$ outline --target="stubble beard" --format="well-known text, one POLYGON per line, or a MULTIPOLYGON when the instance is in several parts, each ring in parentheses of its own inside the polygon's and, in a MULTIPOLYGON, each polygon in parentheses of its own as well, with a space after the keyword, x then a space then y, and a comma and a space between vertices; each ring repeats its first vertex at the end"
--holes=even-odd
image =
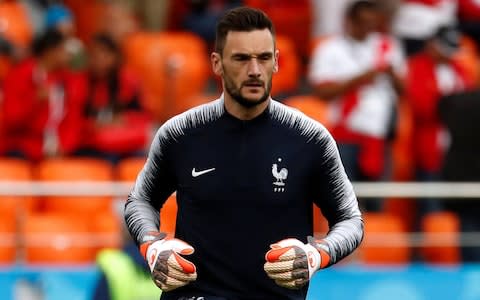
POLYGON ((226 74, 224 69, 224 74, 223 78, 225 87, 225 92, 231 96, 233 100, 242 106, 249 109, 259 105, 266 101, 270 96, 271 89, 272 83, 272 78, 269 79, 266 85, 262 80, 262 83, 264 86, 264 94, 257 100, 248 99, 242 96, 241 92, 241 88, 247 83, 252 81, 259 82, 259 80, 251 80, 244 82, 238 88, 235 84, 231 78, 226 74))

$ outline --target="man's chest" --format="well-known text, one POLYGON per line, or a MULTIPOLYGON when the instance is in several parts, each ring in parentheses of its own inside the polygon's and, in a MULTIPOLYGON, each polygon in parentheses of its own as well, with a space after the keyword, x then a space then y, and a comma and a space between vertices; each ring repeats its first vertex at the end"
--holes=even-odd
POLYGON ((258 201, 258 199, 264 199, 266 203, 286 204, 305 193, 310 182, 312 165, 310 155, 306 153, 305 143, 289 142, 287 138, 283 139, 279 136, 262 137, 254 134, 240 134, 229 136, 218 136, 214 140, 200 136, 195 137, 188 143, 177 149, 177 157, 174 169, 177 180, 177 193, 180 197, 192 202, 224 202, 226 197, 242 199, 242 201, 258 201))

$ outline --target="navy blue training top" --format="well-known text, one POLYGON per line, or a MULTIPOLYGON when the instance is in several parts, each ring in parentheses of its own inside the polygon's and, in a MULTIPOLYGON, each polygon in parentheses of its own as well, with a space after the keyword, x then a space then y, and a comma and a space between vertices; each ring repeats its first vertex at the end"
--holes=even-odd
POLYGON ((207 104, 194 108, 167 121, 158 131, 151 146, 147 161, 127 201, 125 209, 125 220, 134 239, 140 244, 149 231, 158 231, 160 221, 158 211, 169 196, 176 191, 178 208, 175 236, 193 246, 196 252, 187 258, 197 266, 197 280, 187 286, 162 294, 162 299, 177 299, 185 297, 217 296, 235 300, 286 299, 305 299, 308 287, 297 290, 290 290, 279 286, 267 276, 263 268, 269 245, 283 239, 293 237, 305 242, 308 235, 312 235, 313 227, 312 203, 319 205, 331 228, 324 239, 331 257, 330 264, 334 264, 357 248, 363 238, 363 223, 354 191, 341 163, 335 142, 329 133, 322 125, 294 109, 270 99, 268 108, 258 117, 247 121, 239 120, 226 112, 222 98, 207 104))

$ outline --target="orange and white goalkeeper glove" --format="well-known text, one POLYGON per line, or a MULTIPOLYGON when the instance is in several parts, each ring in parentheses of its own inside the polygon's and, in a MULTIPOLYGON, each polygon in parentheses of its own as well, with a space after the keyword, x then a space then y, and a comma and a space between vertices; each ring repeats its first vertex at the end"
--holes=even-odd
POLYGON ((169 291, 184 286, 197 279, 196 266, 192 263, 179 255, 189 255, 194 252, 194 248, 187 243, 181 240, 173 238, 173 239, 166 238, 166 235, 161 233, 153 233, 145 238, 149 241, 141 245, 140 249, 146 259, 151 271, 153 280, 158 287, 163 291, 169 291))
POLYGON ((286 288, 294 289, 298 289, 306 285, 316 271, 321 268, 326 267, 329 263, 328 247, 319 241, 315 241, 313 237, 309 236, 307 245, 299 240, 294 238, 285 239, 270 246, 271 250, 268 251, 265 256, 266 261, 264 269, 269 277, 274 280, 279 285, 286 288))

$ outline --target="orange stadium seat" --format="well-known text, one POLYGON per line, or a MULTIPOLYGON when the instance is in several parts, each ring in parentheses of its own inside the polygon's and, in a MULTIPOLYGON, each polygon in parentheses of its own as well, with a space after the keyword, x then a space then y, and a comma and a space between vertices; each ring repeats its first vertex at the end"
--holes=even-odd
POLYGON ((94 247, 96 251, 98 251, 104 248, 117 248, 121 247, 122 243, 122 226, 123 220, 119 219, 121 218, 113 212, 101 212, 95 214, 90 218, 89 227, 89 231, 92 235, 91 241, 92 240, 96 241, 94 247))
POLYGON ((116 167, 116 172, 117 180, 124 181, 132 181, 136 180, 138 174, 142 169, 145 163, 146 159, 139 157, 129 157, 131 158, 126 158, 120 161, 119 162, 116 167))
POLYGON ((285 0, 247 0, 243 2, 247 6, 259 8, 266 12, 272 20, 275 25, 275 29, 277 34, 291 37, 298 50, 300 55, 305 58, 309 56, 308 55, 310 45, 311 31, 313 18, 311 1, 307 0, 299 0, 295 1, 285 0))
POLYGON ((162 122, 170 117, 195 105, 191 100, 205 89, 210 74, 210 70, 206 43, 192 33, 184 32, 171 32, 151 33, 139 32, 128 36, 124 44, 124 51, 127 63, 141 78, 144 83, 144 105, 151 112, 157 121, 162 122))
POLYGON ((328 231, 329 230, 328 223, 322 214, 320 208, 315 205, 313 207, 313 213, 314 233, 315 237, 320 238, 322 238, 328 231))
POLYGON ((424 234, 424 242, 427 244, 423 248, 423 258, 425 262, 436 264, 456 264, 460 263, 460 251, 459 247, 460 237, 460 222, 457 215, 451 212, 436 212, 434 213, 429 213, 422 218, 421 227, 424 234))
POLYGON ((410 262, 411 256, 411 249, 408 244, 408 238, 404 229, 401 219, 393 215, 385 213, 376 213, 370 212, 364 213, 365 231, 365 235, 364 240, 359 249, 359 253, 361 261, 366 264, 406 264, 410 262))
POLYGON ((15 216, 10 214, 4 214, 0 208, 0 261, 0 265, 14 263, 16 259, 17 247, 16 239, 17 237, 17 229, 15 216))
POLYGON ((95 33, 101 32, 108 33, 116 40, 122 40, 124 36, 136 30, 138 26, 137 22, 132 11, 122 3, 118 1, 103 1, 95 0, 91 1, 75 0, 64 0, 65 4, 71 9, 75 17, 75 21, 78 35, 84 42, 89 42, 95 33))
MULTIPOLYGON (((407 100, 403 99, 399 103, 398 111, 397 130, 395 139, 392 145, 392 179, 396 181, 409 181, 414 179, 414 161, 412 160, 413 154, 412 137, 414 128, 413 125, 413 114, 407 100)), ((415 212, 417 205, 416 201, 406 198, 393 197, 391 198, 385 199, 385 211, 395 215, 399 217, 403 220, 406 227, 405 230, 412 230, 415 224, 416 213, 415 212)))
POLYGON ((176 225, 177 206, 176 199, 176 195, 174 194, 167 199, 160 211, 160 221, 161 219, 160 230, 162 232, 164 232, 171 236, 173 236, 175 231, 176 225))
MULTIPOLYGON (((177 209, 176 197, 174 193, 167 200, 160 211, 161 225, 160 230, 169 234, 173 236, 175 229, 177 209)), ((129 158, 123 160, 119 162, 117 169, 118 179, 122 181, 131 181, 135 180, 138 174, 144 165, 145 159, 141 158, 129 158)))
POLYGON ((17 46, 24 48, 28 47, 32 39, 33 34, 32 25, 29 19, 28 13, 26 10, 24 5, 19 1, 0 1, 0 34, 17 46))
MULTIPOLYGON (((36 171, 36 179, 43 181, 91 181, 104 182, 113 180, 113 166, 108 162, 103 160, 90 158, 54 158, 41 161, 38 165, 36 171)), ((48 196, 43 199, 43 207, 47 212, 78 213, 90 213, 102 211, 107 212, 111 210, 112 198, 107 196, 48 196)))
POLYGON ((293 96, 288 98, 284 100, 284 104, 294 107, 301 111, 310 117, 321 123, 328 128, 328 107, 329 107, 328 103, 317 97, 312 95, 299 95, 297 96, 293 96))
POLYGON ((277 35, 276 40, 276 47, 279 51, 279 71, 273 75, 272 84, 272 96, 284 94, 290 94, 296 92, 298 88, 301 68, 301 63, 293 42, 288 36, 277 35))
POLYGON ((92 263, 95 258, 95 253, 88 227, 88 223, 84 218, 65 215, 53 214, 31 214, 25 220, 22 230, 22 236, 25 246, 25 262, 28 264, 79 264, 92 263))
MULTIPOLYGON (((31 164, 27 161, 18 159, 6 158, 0 158, 0 180, 13 181, 30 181, 33 177, 31 164)), ((22 213, 31 211, 35 209, 37 203, 36 198, 29 196, 0 196, 0 213, 7 215, 15 215, 18 213, 22 213)))
POLYGON ((105 12, 108 8, 108 3, 101 1, 90 1, 68 0, 64 0, 65 4, 70 8, 75 18, 74 18, 77 30, 77 34, 81 39, 85 41, 89 41, 95 32, 99 30, 101 20, 106 13, 105 12))

